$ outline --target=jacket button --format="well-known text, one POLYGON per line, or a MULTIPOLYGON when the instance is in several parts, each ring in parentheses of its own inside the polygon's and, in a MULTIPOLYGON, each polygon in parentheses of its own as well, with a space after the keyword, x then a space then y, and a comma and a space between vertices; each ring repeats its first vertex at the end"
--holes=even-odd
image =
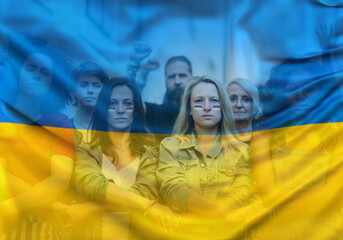
POLYGON ((200 166, 203 168, 205 167, 205 164, 203 163, 202 162, 200 166))
POLYGON ((233 173, 232 169, 229 169, 228 172, 228 174, 232 174, 233 173))

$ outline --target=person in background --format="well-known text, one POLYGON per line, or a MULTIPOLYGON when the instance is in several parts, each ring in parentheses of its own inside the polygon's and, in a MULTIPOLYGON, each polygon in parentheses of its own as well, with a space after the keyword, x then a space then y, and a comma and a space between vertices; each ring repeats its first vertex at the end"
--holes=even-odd
MULTIPOLYGON (((170 134, 172 133, 172 129, 180 109, 182 96, 185 89, 186 84, 191 80, 192 76, 192 67, 191 63, 187 57, 183 56, 176 56, 169 58, 165 66, 165 80, 167 92, 164 98, 164 103, 160 105, 152 103, 145 103, 146 108, 147 124, 153 133, 170 134)), ((167 136, 161 135, 162 138, 167 136)))
MULTIPOLYGON (((166 135, 165 134, 172 134, 172 129, 180 108, 182 96, 186 85, 192 78, 192 65, 189 59, 184 56, 173 56, 166 61, 165 68, 165 80, 166 92, 164 96, 162 104, 158 104, 145 102, 147 125, 152 132, 156 134, 161 134, 163 135, 156 135, 157 139, 162 140, 166 135)), ((136 81, 137 85, 139 85, 141 90, 143 89, 147 81, 147 74, 142 75, 141 73, 147 70, 140 70, 140 62, 145 58, 149 56, 152 50, 148 44, 141 43, 140 46, 136 44, 133 53, 131 53, 131 59, 135 59, 135 61, 131 60, 131 62, 128 66, 130 77, 136 81)), ((149 64, 145 64, 149 70, 155 65, 151 63, 149 64)))
POLYGON ((226 83, 225 88, 228 94, 234 116, 236 131, 237 129, 239 139, 244 142, 248 144, 250 143, 253 121, 258 119, 262 115, 262 110, 259 98, 259 91, 257 87, 250 81, 246 79, 242 78, 236 78, 226 83))
POLYGON ((9 239, 34 239, 59 239, 62 233, 61 229, 51 214, 53 209, 59 207, 55 203, 65 192, 68 188, 72 172, 74 153, 74 145, 73 132, 71 128, 71 123, 67 116, 58 113, 68 99, 68 85, 70 70, 70 64, 63 50, 48 43, 36 36, 18 34, 10 37, 7 52, 7 62, 17 74, 17 79, 6 79, 16 82, 17 90, 12 105, 5 101, 5 106, 0 113, 0 162, 1 179, 0 226, 0 238, 9 239))
POLYGON ((78 138, 86 142, 90 142, 90 137, 87 133, 90 128, 91 124, 91 120, 96 102, 103 85, 108 81, 108 76, 106 72, 99 66, 96 63, 89 61, 80 64, 74 71, 73 76, 74 82, 74 86, 71 91, 76 103, 77 107, 75 116, 70 120, 72 120, 73 128, 83 135, 78 138))

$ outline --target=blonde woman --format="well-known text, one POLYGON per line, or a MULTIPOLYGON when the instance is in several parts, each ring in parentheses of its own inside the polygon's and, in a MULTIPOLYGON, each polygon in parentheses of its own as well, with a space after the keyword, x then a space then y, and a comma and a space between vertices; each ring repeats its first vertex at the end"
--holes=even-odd
POLYGON ((250 175, 251 167, 249 159, 249 153, 247 145, 235 138, 232 134, 234 130, 234 122, 233 115, 228 98, 221 84, 208 77, 195 77, 188 84, 184 93, 180 112, 174 126, 174 136, 162 140, 160 147, 159 164, 157 175, 161 183, 160 191, 164 199, 171 209, 178 212, 190 213, 209 218, 224 218, 229 215, 232 209, 236 209, 247 204, 250 193, 250 175))
POLYGON ((171 230, 177 225, 178 218, 168 207, 159 203, 159 195, 155 171, 157 167, 157 157, 156 145, 153 137, 145 126, 145 118, 143 104, 139 91, 134 82, 126 78, 119 77, 111 79, 105 83, 100 93, 95 107, 92 121, 93 125, 92 140, 90 144, 83 143, 75 149, 75 161, 73 175, 74 187, 82 199, 78 203, 65 207, 61 214, 65 222, 72 224, 78 223, 74 228, 70 239, 127 239, 134 237, 145 239, 152 237, 156 238, 159 233, 157 226, 161 226, 164 231, 171 230))

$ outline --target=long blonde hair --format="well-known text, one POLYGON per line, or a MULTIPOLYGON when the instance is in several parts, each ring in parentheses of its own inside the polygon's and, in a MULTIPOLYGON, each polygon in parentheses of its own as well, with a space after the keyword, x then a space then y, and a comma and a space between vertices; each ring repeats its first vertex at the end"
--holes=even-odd
POLYGON ((191 109, 190 104, 191 93, 194 86, 202 82, 206 83, 210 83, 214 84, 218 92, 222 115, 222 119, 219 123, 218 130, 218 134, 220 134, 221 143, 226 153, 230 152, 234 149, 241 151, 245 159, 249 159, 249 154, 247 150, 247 145, 242 142, 236 138, 233 134, 236 133, 233 112, 231 106, 229 102, 228 96, 222 84, 211 78, 207 76, 200 77, 194 77, 187 85, 184 92, 182 99, 182 103, 179 114, 174 125, 173 132, 181 141, 188 141, 184 135, 190 135, 195 129, 194 121, 190 113, 191 109))

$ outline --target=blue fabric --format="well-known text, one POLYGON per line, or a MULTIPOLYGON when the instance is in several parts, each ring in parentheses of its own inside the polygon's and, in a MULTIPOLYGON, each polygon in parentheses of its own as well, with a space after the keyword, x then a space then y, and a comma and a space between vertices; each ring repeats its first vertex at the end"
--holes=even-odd
MULTIPOLYGON (((127 65, 133 41, 147 41, 153 49, 150 57, 159 60, 160 67, 148 75, 147 84, 142 94, 145 101, 159 103, 165 102, 165 82, 161 80, 164 75, 164 63, 170 56, 185 55, 192 61, 194 75, 209 75, 223 82, 239 77, 246 77, 260 87, 265 117, 258 125, 263 129, 314 123, 337 122, 342 121, 342 86, 342 69, 343 13, 342 2, 337 0, 276 1, 272 0, 254 1, 218 1, 193 0, 187 1, 121 0, 110 2, 104 0, 92 1, 55 2, 14 0, 2 2, 0 6, 0 32, 2 47, 0 66, 1 87, 0 92, 0 99, 7 104, 13 104, 16 95, 19 57, 7 54, 8 42, 5 38, 17 31, 29 33, 40 37, 49 44, 61 46, 69 55, 71 66, 75 66, 82 61, 89 60, 96 62, 113 76, 125 75, 127 65), (303 106, 302 114, 292 98, 300 98, 306 95, 308 106, 303 106), (279 66, 278 76, 273 75, 273 69, 279 66)), ((57 67, 60 88, 67 88, 72 80, 69 73, 62 67, 57 67)), ((29 50, 33 47, 24 41, 18 41, 22 49, 29 50)), ((64 100, 67 95, 58 92, 64 100)))

